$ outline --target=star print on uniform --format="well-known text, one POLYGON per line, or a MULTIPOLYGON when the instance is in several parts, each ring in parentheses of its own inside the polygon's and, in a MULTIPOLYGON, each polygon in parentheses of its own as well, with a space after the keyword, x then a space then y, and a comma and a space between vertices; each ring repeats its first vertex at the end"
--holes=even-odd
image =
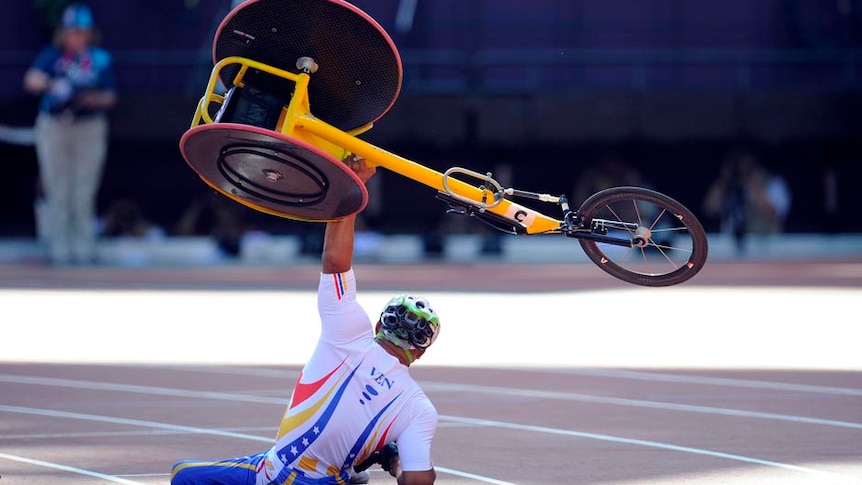
MULTIPOLYGON (((303 426, 302 434, 297 433, 297 438, 292 441, 281 446, 278 451, 289 450, 295 458, 300 452, 296 449, 301 446, 303 452, 315 440, 320 436, 314 435, 310 436, 306 434, 309 430, 309 426, 312 431, 315 427, 322 431, 326 426, 339 404, 348 386, 352 381, 358 369, 361 367, 362 361, 360 361, 352 371, 347 375, 340 378, 336 385, 339 387, 328 390, 324 396, 320 399, 320 403, 315 404, 307 409, 300 412, 296 415, 285 418, 282 424, 291 419, 296 419, 300 422, 307 421, 309 416, 312 412, 317 414, 317 419, 313 422, 303 426), (320 411, 319 409, 324 402, 327 405, 320 411)), ((298 431, 298 426, 292 426, 291 431, 298 431)), ((279 436, 279 441, 282 441, 282 436, 279 436)))

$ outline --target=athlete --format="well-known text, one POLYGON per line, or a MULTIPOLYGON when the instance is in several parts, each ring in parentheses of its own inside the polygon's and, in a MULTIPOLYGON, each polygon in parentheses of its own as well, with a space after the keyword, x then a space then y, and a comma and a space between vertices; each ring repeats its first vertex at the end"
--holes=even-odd
MULTIPOLYGON (((427 299, 411 295, 396 296, 387 303, 373 328, 368 316, 356 299, 356 282, 352 266, 353 260, 355 214, 334 222, 328 222, 325 227, 321 274, 318 291, 318 306, 322 329, 319 341, 310 359, 301 372, 271 448, 259 454, 218 461, 182 460, 173 465, 171 485, 213 484, 234 485, 292 484, 297 485, 330 485, 369 482, 369 473, 353 469, 359 463, 377 462, 396 479, 399 485, 432 485, 436 477, 431 458, 431 446, 438 420, 437 410, 409 373, 409 366, 419 359, 435 340, 440 330, 439 318, 427 299)), ((376 172, 361 159, 351 155, 344 162, 366 183, 376 172)))

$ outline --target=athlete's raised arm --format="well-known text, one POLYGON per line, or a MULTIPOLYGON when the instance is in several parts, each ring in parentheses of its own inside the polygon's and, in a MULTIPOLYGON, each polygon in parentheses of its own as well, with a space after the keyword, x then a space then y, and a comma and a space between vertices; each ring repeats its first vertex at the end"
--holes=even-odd
MULTIPOLYGON (((347 272, 352 266, 354 246, 354 238, 356 214, 344 217, 338 221, 330 222, 326 224, 322 257, 322 273, 327 274, 347 272)), ((373 176, 376 171, 375 167, 367 165, 364 159, 351 155, 343 160, 359 177, 364 183, 373 176)))

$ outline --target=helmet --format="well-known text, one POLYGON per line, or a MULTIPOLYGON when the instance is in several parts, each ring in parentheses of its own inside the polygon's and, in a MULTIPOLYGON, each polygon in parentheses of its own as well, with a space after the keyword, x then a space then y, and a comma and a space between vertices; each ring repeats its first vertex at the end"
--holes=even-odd
POLYGON ((382 312, 380 318, 382 336, 394 344, 405 349, 426 349, 433 343, 439 333, 440 326, 438 317, 426 299, 410 295, 398 295, 389 301, 382 312))

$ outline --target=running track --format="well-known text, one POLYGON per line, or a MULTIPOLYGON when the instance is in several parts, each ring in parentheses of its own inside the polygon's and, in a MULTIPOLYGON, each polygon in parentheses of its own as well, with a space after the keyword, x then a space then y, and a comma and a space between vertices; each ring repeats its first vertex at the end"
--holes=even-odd
MULTIPOLYGON (((693 281, 676 288, 642 289, 617 282, 590 265, 357 265, 358 277, 370 311, 393 291, 424 291, 438 306, 445 328, 436 346, 412 371, 438 407, 442 419, 433 450, 440 484, 862 484, 862 367, 858 307, 862 297, 862 263, 851 261, 710 264, 693 281)), ((305 320, 317 273, 316 266, 122 269, 113 268, 67 269, 13 265, 0 267, 0 300, 5 338, 0 356, 0 484, 166 484, 171 463, 180 458, 225 458, 264 450, 270 442, 315 329, 290 319, 305 320), (290 342, 278 344, 270 335, 288 325, 290 342)), ((394 483, 380 471, 373 471, 371 483, 394 483)))

